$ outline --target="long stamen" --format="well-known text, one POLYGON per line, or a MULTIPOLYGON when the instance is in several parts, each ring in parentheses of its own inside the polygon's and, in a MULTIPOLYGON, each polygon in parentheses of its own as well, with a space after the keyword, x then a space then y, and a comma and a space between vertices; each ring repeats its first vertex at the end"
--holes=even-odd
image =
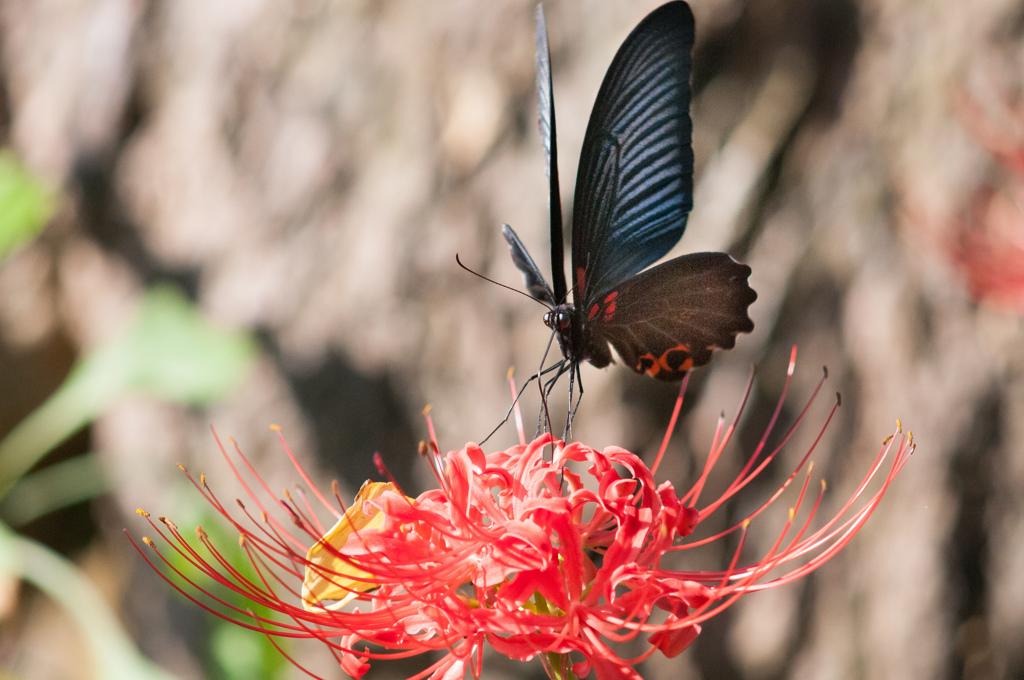
MULTIPOLYGON (((345 671, 360 676, 371 662, 437 652, 442 656, 412 678, 481 675, 484 642, 517 659, 540 656, 549 672, 562 677, 592 669, 628 669, 660 650, 673 656, 697 637, 701 624, 751 593, 791 582, 821 567, 856 536, 914 450, 913 439, 901 429, 886 439, 860 483, 834 516, 819 521, 825 497, 824 481, 814 494, 812 457, 838 407, 838 399, 786 479, 743 520, 711 536, 691 538, 696 525, 749 486, 792 442, 823 382, 772 447, 768 443, 779 424, 794 368, 791 362, 780 399, 760 440, 718 497, 697 507, 710 476, 737 432, 738 423, 752 391, 753 372, 731 421, 720 417, 708 457, 694 486, 678 496, 671 484, 653 479, 681 413, 685 383, 676 400, 673 416, 650 469, 635 455, 614 446, 599 452, 578 442, 559 445, 550 432, 508 450, 488 454, 473 444, 441 457, 428 414, 429 441, 420 444, 440 487, 409 499, 395 483, 367 483, 348 509, 332 483, 334 526, 325 533, 305 488, 327 506, 328 502, 302 471, 304 484, 276 499, 236 445, 234 456, 217 440, 254 510, 240 500, 233 514, 202 477, 188 480, 240 534, 241 568, 199 528, 196 540, 186 540, 173 521, 144 517, 173 552, 166 556, 147 538, 159 558, 143 557, 169 584, 215 615, 266 635, 279 648, 283 638, 307 638, 323 643, 345 671), (793 495, 786 519, 768 548, 751 562, 743 561, 759 517, 778 504, 784 492, 793 495), (669 569, 663 563, 727 537, 735 544, 724 570, 669 569), (271 615, 258 614, 231 601, 241 596, 271 615), (274 499, 266 505, 288 516, 279 522, 262 504, 264 495, 274 499), (545 461, 548 446, 556 451, 545 461)), ((391 478, 379 455, 376 464, 391 478)))

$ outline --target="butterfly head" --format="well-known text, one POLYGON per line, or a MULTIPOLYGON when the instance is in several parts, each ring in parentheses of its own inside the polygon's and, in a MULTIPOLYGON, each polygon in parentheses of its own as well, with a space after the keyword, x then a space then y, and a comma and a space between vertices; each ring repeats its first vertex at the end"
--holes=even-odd
MULTIPOLYGON (((581 318, 575 306, 570 303, 563 303, 552 308, 544 317, 544 322, 554 333, 564 358, 574 365, 586 360, 592 360, 592 342, 589 342, 585 320, 581 318)), ((597 367, 607 365, 607 361, 597 367)))
POLYGON ((551 329, 561 334, 568 330, 571 324, 573 309, 571 305, 563 304, 553 308, 544 315, 544 323, 551 329))

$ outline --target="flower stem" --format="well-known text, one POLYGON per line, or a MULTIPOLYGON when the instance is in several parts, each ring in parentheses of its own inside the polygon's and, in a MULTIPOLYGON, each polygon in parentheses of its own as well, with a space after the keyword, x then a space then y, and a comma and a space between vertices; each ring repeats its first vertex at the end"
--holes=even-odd
POLYGON ((79 627, 92 651, 95 671, 94 677, 112 680, 174 680, 172 676, 161 669, 140 654, 93 583, 68 560, 44 546, 17 534, 0 522, 0 571, 28 582, 52 598, 65 609, 79 627))

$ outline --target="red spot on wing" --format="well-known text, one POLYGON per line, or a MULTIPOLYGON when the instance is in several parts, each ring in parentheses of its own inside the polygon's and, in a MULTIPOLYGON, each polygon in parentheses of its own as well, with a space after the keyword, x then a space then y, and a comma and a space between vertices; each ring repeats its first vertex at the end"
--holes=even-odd
POLYGON ((616 307, 615 301, 619 294, 617 291, 613 291, 605 296, 602 301, 602 304, 605 305, 603 322, 610 322, 614 315, 616 307))
POLYGON ((673 372, 683 372, 688 370, 692 367, 693 361, 689 355, 690 351, 688 344, 683 343, 665 351, 659 358, 659 363, 666 371, 673 372), (688 356, 681 364, 673 368, 669 363, 669 355, 673 352, 682 352, 688 356))
POLYGON ((598 315, 599 311, 599 305, 595 303, 591 308, 588 313, 588 320, 592 320, 598 315))
POLYGON ((690 350, 688 345, 684 343, 670 348, 657 357, 649 352, 639 357, 636 370, 643 372, 653 377, 658 375, 661 371, 665 371, 669 373, 680 373, 685 372, 691 369, 693 365, 693 358, 689 354, 690 350), (687 358, 675 367, 669 361, 669 357, 672 352, 682 352, 686 354, 687 358))
POLYGON ((653 377, 660 373, 661 367, 657 359, 650 353, 640 356, 637 365, 636 370, 640 372, 644 372, 653 377))
POLYGON ((580 267, 576 269, 576 284, 575 295, 582 297, 583 293, 585 289, 585 272, 584 268, 580 267))

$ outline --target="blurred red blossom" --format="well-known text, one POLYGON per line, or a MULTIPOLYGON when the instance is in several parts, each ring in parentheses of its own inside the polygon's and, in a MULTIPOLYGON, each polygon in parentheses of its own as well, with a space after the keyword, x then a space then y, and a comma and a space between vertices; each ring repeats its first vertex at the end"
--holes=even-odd
POLYGON ((997 192, 988 186, 979 188, 965 217, 960 220, 947 236, 946 249, 951 260, 966 276, 966 287, 974 300, 984 300, 1008 309, 1024 313, 1024 212, 1021 207, 1024 199, 1024 183, 1011 187, 1008 193, 997 192))
POLYGON ((965 94, 959 98, 957 108, 960 119, 969 133, 983 146, 1011 173, 1006 190, 999 192, 988 186, 981 186, 976 191, 967 215, 952 232, 948 248, 953 260, 966 274, 968 289, 976 299, 984 299, 1024 313, 1024 195, 1024 105, 1020 102, 1011 105, 1004 99, 993 113, 965 94))
POLYGON ((1007 172, 1000 189, 987 182, 980 184, 971 193, 968 207, 958 216, 930 216, 919 198, 909 201, 910 215, 915 224, 928 233, 965 278, 965 285, 973 300, 985 301, 1019 313, 1024 312, 1024 102, 1010 103, 1008 95, 984 105, 971 95, 963 94, 954 99, 954 108, 964 128, 1007 172))
POLYGON ((811 493, 811 456, 825 425, 782 486, 746 518, 723 531, 694 540, 694 529, 745 487, 775 459, 806 414, 810 401, 777 445, 768 447, 795 367, 791 359, 786 385, 769 426, 739 472, 712 501, 701 499, 711 473, 733 435, 753 383, 751 379, 734 420, 720 419, 711 450, 696 483, 680 496, 670 482, 653 479, 682 404, 682 391, 660 452, 650 469, 639 457, 617 446, 598 451, 578 442, 565 444, 546 434, 505 451, 486 453, 473 443, 441 457, 435 443, 422 445, 440 487, 410 499, 393 483, 366 482, 349 509, 328 502, 284 446, 307 487, 337 520, 333 528, 324 529, 304 495, 264 502, 245 480, 251 474, 267 496, 273 497, 236 446, 232 454, 220 446, 258 511, 254 516, 240 500, 241 517, 228 511, 202 477, 195 486, 240 533, 240 546, 259 577, 248 578, 197 528, 199 548, 187 541, 170 519, 157 522, 140 510, 166 544, 216 583, 279 615, 276 619, 239 608, 185 573, 148 538, 159 559, 149 562, 183 595, 225 618, 274 638, 314 638, 326 644, 348 675, 360 677, 374 660, 436 652, 443 655, 414 677, 442 680, 479 675, 485 645, 517 661, 540 657, 550 677, 562 680, 595 672, 599 680, 640 677, 634 666, 658 650, 669 657, 679 654, 700 634, 701 624, 746 594, 788 583, 821 567, 857 534, 915 448, 911 437, 900 430, 886 439, 860 484, 834 517, 813 528, 826 485, 811 493), (775 503, 806 467, 783 527, 767 550, 751 562, 741 561, 751 521, 775 503), (728 567, 714 572, 672 569, 685 551, 729 538, 735 545, 728 567), (645 639, 640 655, 624 659, 621 650, 645 639), (284 510, 288 521, 276 519, 270 508, 284 510))

